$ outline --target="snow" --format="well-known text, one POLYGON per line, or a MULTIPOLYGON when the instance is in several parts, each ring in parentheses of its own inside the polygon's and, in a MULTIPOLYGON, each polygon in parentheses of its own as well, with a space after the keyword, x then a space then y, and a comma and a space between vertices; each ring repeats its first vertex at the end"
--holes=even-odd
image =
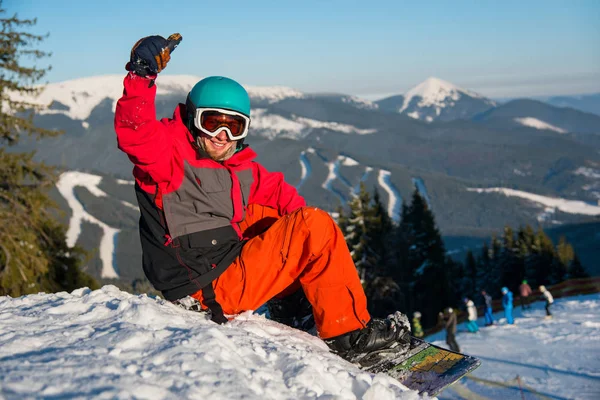
MULTIPOLYGON (((103 177, 82 172, 70 171, 61 174, 56 185, 60 193, 66 200, 72 212, 66 236, 66 242, 69 247, 74 247, 81 232, 81 223, 84 221, 98 225, 103 232, 99 248, 99 254, 102 265, 102 270, 101 274, 102 278, 118 278, 118 273, 116 272, 114 254, 115 248, 116 236, 120 230, 109 226, 88 213, 75 195, 74 190, 75 186, 81 186, 86 188, 94 195, 98 197, 107 197, 107 194, 98 188, 103 177)), ((127 202, 123 202, 126 206, 137 209, 139 208, 127 202)))
POLYGON ((565 199, 538 195, 523 191, 505 188, 467 188, 467 190, 479 193, 489 193, 494 192, 501 193, 507 196, 511 196, 523 198, 547 207, 560 210, 560 211, 572 214, 593 215, 600 215, 600 206, 588 204, 582 201, 565 199))
POLYGON ((588 178, 596 179, 600 179, 600 170, 594 169, 592 168, 580 167, 572 173, 576 175, 580 175, 584 176, 588 178))
POLYGON ((310 148, 306 150, 308 151, 302 151, 300 155, 299 161, 301 166, 301 174, 300 181, 296 187, 297 190, 299 191, 301 187, 311 174, 312 173, 312 169, 309 161, 306 155, 306 153, 313 149, 310 148))
POLYGON ((526 172, 519 170, 521 169, 515 168, 514 167, 513 172, 514 174, 518 176, 530 176, 531 174, 530 172, 526 172))
MULTIPOLYGON (((35 398, 240 399, 363 399, 370 400, 419 399, 418 395, 383 375, 370 375, 329 353, 325 344, 315 337, 266 320, 263 316, 247 312, 237 316, 228 324, 218 325, 206 319, 204 314, 184 310, 162 299, 129 294, 109 285, 95 291, 84 288, 69 293, 37 294, 14 298, 0 296, 0 397, 8 399, 35 398)), ((600 390, 600 294, 557 299, 552 309, 555 318, 546 321, 542 302, 533 303, 531 310, 515 309, 515 325, 507 326, 502 313, 495 313, 496 326, 486 328, 479 318, 480 332, 469 334, 459 325, 457 340, 463 351, 482 360, 482 365, 469 376, 439 394, 439 399, 459 399, 461 393, 471 394, 469 398, 505 399, 567 399, 597 399, 600 390), (517 374, 524 392, 520 393, 517 374)), ((425 338, 445 348, 444 332, 425 338)))
POLYGON ((413 184, 417 189, 420 195, 425 201, 427 205, 430 209, 432 208, 429 196, 428 195, 427 189, 424 182, 422 178, 414 178, 413 176, 412 180, 413 184))
POLYGON ((301 98, 305 97, 304 93, 292 88, 281 86, 272 86, 268 87, 254 86, 244 86, 252 99, 267 100, 270 104, 287 98, 301 98))
POLYGON ((341 159, 341 165, 350 167, 352 166, 356 166, 360 165, 360 163, 354 159, 350 157, 346 156, 339 156, 337 157, 341 159))
MULTIPOLYGON (((457 101, 463 94, 471 97, 484 99, 481 95, 461 88, 449 82, 434 77, 430 77, 405 93, 402 107, 397 111, 401 113, 408 108, 413 98, 417 96, 421 98, 417 107, 435 107, 438 116, 440 112, 440 109, 445 107, 447 100, 457 101)), ((418 114, 414 115, 409 115, 413 118, 418 118, 418 114)))
POLYGON ((365 109, 373 110, 379 108, 379 105, 370 101, 366 99, 360 98, 356 96, 345 96, 343 97, 342 98, 342 102, 350 104, 358 108, 365 109))
MULTIPOLYGON (((69 110, 46 110, 41 113, 48 114, 65 114, 73 119, 86 120, 94 108, 107 98, 112 101, 112 110, 115 110, 116 102, 122 95, 124 74, 120 75, 107 75, 82 78, 55 83, 46 84, 44 89, 38 97, 34 98, 16 93, 11 94, 11 99, 30 102, 35 104, 50 105, 53 101, 57 101, 66 106, 69 110)), ((157 80, 157 95, 177 94, 183 96, 203 77, 191 75, 165 75, 161 74, 157 80)), ((265 87, 244 85, 251 98, 270 102, 276 102, 286 98, 298 98, 305 97, 303 93, 291 88, 280 86, 269 86, 265 87)))
POLYGON ((522 125, 542 130, 551 130, 563 134, 568 132, 561 128, 555 126, 548 123, 532 117, 523 117, 521 118, 515 118, 514 120, 522 125))
POLYGON ((351 125, 344 124, 336 122, 319 121, 307 118, 301 117, 297 117, 297 121, 301 122, 310 128, 322 128, 349 134, 352 133, 364 135, 365 134, 372 134, 378 131, 375 129, 363 129, 357 128, 351 125))
POLYGON ((326 129, 347 134, 368 134, 375 133, 376 129, 360 129, 350 125, 334 122, 320 121, 302 117, 292 116, 292 119, 286 118, 282 116, 274 114, 269 114, 266 109, 259 108, 252 111, 252 117, 251 128, 261 130, 261 135, 270 139, 277 137, 284 137, 297 140, 306 137, 314 129, 326 129))
POLYGON ((150 298, 145 295, 131 295, 109 285, 95 291, 84 288, 69 293, 37 294, 14 298, 0 296, 0 398, 12 399, 33 398, 212 399, 260 399, 361 399, 370 400, 419 399, 418 394, 405 388, 396 381, 382 374, 374 375, 364 372, 329 352, 326 345, 316 337, 275 323, 250 312, 239 315, 228 324, 218 325, 206 319, 204 314, 185 310, 159 298, 150 298))
MULTIPOLYGON (((472 373, 473 379, 467 377, 440 394, 439 399, 479 398, 496 399, 537 399, 541 398, 564 399, 600 399, 600 309, 600 294, 588 295, 557 299, 551 309, 554 316, 551 320, 545 319, 544 302, 539 301, 533 304, 531 309, 523 312, 520 307, 515 308, 515 325, 507 325, 502 312, 494 314, 496 325, 485 328, 483 318, 479 318, 480 332, 469 334, 463 324, 458 326, 457 341, 462 351, 481 359, 482 365, 472 373), (518 375, 524 392, 519 391, 518 375)), ((424 339, 446 348, 445 333, 441 332, 424 339)))
POLYGON ((392 184, 391 179, 391 172, 386 170, 380 170, 378 176, 378 183, 384 190, 388 195, 388 207, 387 212, 391 219, 397 222, 400 220, 401 205, 402 201, 401 197, 397 188, 392 184))

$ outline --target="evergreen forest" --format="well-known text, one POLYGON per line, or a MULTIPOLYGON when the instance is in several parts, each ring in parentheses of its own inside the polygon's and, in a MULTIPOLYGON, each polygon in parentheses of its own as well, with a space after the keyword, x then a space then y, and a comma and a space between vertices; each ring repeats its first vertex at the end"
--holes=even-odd
POLYGON ((542 228, 535 229, 528 225, 515 229, 506 225, 501 235, 483 243, 479 252, 468 251, 464 260, 456 261, 447 253, 433 213, 424 199, 415 187, 410 204, 403 204, 399 224, 392 221, 376 189, 371 195, 362 184, 359 192, 349 204, 346 210, 338 208, 338 224, 343 232, 367 295, 370 312, 375 316, 384 317, 398 309, 411 316, 414 311, 422 312, 422 323, 425 328, 435 326, 439 312, 448 307, 461 308, 465 296, 481 304, 483 299, 480 293, 483 289, 494 298, 501 297, 501 287, 507 287, 514 293, 525 278, 533 289, 541 285, 552 285, 567 279, 588 276, 572 246, 563 236, 556 246, 542 228))

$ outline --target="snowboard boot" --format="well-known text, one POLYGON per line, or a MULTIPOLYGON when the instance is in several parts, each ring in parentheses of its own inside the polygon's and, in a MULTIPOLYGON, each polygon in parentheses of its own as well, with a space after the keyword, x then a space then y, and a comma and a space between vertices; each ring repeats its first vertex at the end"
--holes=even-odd
POLYGON ((302 330, 308 332, 316 331, 314 318, 312 310, 312 306, 306 297, 303 290, 301 288, 289 296, 282 298, 273 298, 267 302, 267 308, 269 312, 270 319, 296 329, 302 330))
POLYGON ((373 356, 385 353, 400 354, 405 352, 409 349, 411 341, 410 331, 410 326, 407 316, 401 313, 397 312, 384 319, 372 318, 365 328, 353 331, 340 336, 325 340, 332 351, 350 362, 359 363, 364 367, 373 356))

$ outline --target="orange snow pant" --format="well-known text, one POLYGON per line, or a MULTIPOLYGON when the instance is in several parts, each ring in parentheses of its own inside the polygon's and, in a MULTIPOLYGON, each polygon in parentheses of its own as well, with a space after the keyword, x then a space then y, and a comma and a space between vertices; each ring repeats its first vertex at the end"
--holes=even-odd
MULTIPOLYGON (((243 247, 240 254, 222 275, 213 282, 216 299, 225 314, 233 315, 248 310, 255 310, 274 297, 284 297, 302 288, 312 306, 317 330, 321 338, 326 339, 365 327, 370 318, 366 305, 366 297, 343 235, 336 223, 325 211, 312 207, 304 207, 282 217, 278 216, 276 210, 252 204, 247 211, 245 220, 239 225, 245 237, 252 237, 243 247)), ((202 291, 191 296, 202 302, 202 291)))

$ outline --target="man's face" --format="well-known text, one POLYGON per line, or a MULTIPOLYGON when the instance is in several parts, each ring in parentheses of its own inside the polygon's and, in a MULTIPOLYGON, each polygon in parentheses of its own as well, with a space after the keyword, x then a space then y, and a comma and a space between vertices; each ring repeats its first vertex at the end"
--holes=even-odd
POLYGON ((216 136, 212 137, 200 131, 200 139, 204 150, 213 160, 222 161, 231 157, 235 151, 237 141, 230 140, 225 130, 222 128, 216 136))

